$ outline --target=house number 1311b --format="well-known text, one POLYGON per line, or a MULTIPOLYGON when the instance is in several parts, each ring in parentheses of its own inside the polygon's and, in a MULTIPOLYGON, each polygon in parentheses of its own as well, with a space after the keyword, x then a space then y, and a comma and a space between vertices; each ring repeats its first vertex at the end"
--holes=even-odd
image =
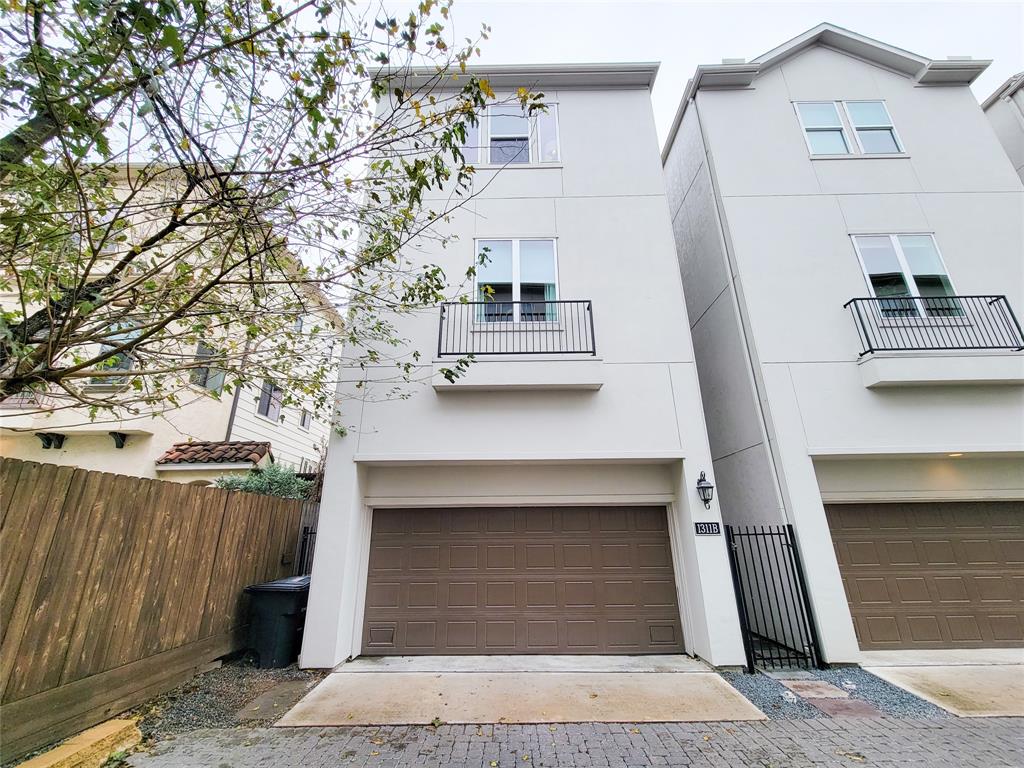
POLYGON ((721 530, 720 523, 716 522, 695 522, 695 531, 696 535, 721 535, 721 530))

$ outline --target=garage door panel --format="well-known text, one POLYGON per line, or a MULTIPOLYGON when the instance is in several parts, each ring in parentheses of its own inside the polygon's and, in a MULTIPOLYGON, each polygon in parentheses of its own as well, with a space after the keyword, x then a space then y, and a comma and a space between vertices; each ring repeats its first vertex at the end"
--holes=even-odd
POLYGON ((543 508, 430 510, 422 525, 415 519, 424 510, 379 510, 374 512, 363 639, 365 654, 424 653, 663 653, 683 650, 665 508, 616 508, 543 508))
POLYGON ((1017 502, 951 502, 947 503, 827 505, 826 509, 843 581, 860 644, 865 650, 889 648, 997 647, 1024 647, 1024 555, 1017 546, 1024 538, 1024 505, 1017 502))

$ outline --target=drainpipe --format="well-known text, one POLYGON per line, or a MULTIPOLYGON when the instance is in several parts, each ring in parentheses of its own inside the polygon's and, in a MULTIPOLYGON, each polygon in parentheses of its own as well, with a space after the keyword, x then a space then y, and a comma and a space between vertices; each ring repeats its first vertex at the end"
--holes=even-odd
MULTIPOLYGON (((240 396, 245 384, 236 387, 234 394, 225 436, 224 441, 230 441, 234 422, 239 402, 240 396)), ((247 340, 243 350, 241 361, 242 366, 244 367, 250 348, 250 342, 247 340)))

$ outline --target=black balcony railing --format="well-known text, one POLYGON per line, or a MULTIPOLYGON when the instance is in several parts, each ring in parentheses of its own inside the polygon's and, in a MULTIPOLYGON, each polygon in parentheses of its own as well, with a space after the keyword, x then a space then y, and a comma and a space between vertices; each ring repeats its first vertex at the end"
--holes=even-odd
POLYGON ((854 319, 863 349, 861 355, 881 351, 943 350, 1024 350, 1024 333, 1005 296, 971 296, 855 298, 843 306, 849 308, 854 319))
POLYGON ((591 300, 559 301, 521 301, 449 302, 441 304, 438 341, 438 356, 549 354, 568 354, 595 355, 596 351, 591 300))

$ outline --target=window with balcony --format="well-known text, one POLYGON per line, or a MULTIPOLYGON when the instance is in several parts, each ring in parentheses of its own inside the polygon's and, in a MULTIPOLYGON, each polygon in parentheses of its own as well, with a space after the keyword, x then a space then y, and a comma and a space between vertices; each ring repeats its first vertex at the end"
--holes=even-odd
POLYGON ((876 298, 885 299, 881 304, 882 313, 893 315, 915 315, 942 316, 959 313, 959 305, 954 297, 954 290, 932 234, 901 234, 897 235, 857 235, 852 238, 862 264, 869 287, 876 298))
POLYGON ((934 238, 930 233, 852 235, 852 241, 863 270, 871 296, 851 299, 846 303, 855 321, 864 349, 862 353, 923 350, 1006 350, 1021 351, 1024 347, 1024 333, 1005 295, 960 295, 956 293, 934 238))
POLYGON ((554 320, 556 315, 557 279, 555 244, 553 239, 511 239, 507 240, 477 240, 478 264, 476 268, 476 300, 480 302, 477 320, 484 322, 533 322, 554 320))
POLYGON ((903 150, 884 100, 858 100, 849 101, 795 102, 795 108, 811 156, 848 155, 877 155, 900 154, 903 150))
POLYGON ((478 126, 467 126, 466 138, 461 150, 468 164, 503 165, 558 163, 560 159, 556 104, 548 104, 546 111, 538 111, 529 116, 518 104, 503 104, 489 107, 478 126))

